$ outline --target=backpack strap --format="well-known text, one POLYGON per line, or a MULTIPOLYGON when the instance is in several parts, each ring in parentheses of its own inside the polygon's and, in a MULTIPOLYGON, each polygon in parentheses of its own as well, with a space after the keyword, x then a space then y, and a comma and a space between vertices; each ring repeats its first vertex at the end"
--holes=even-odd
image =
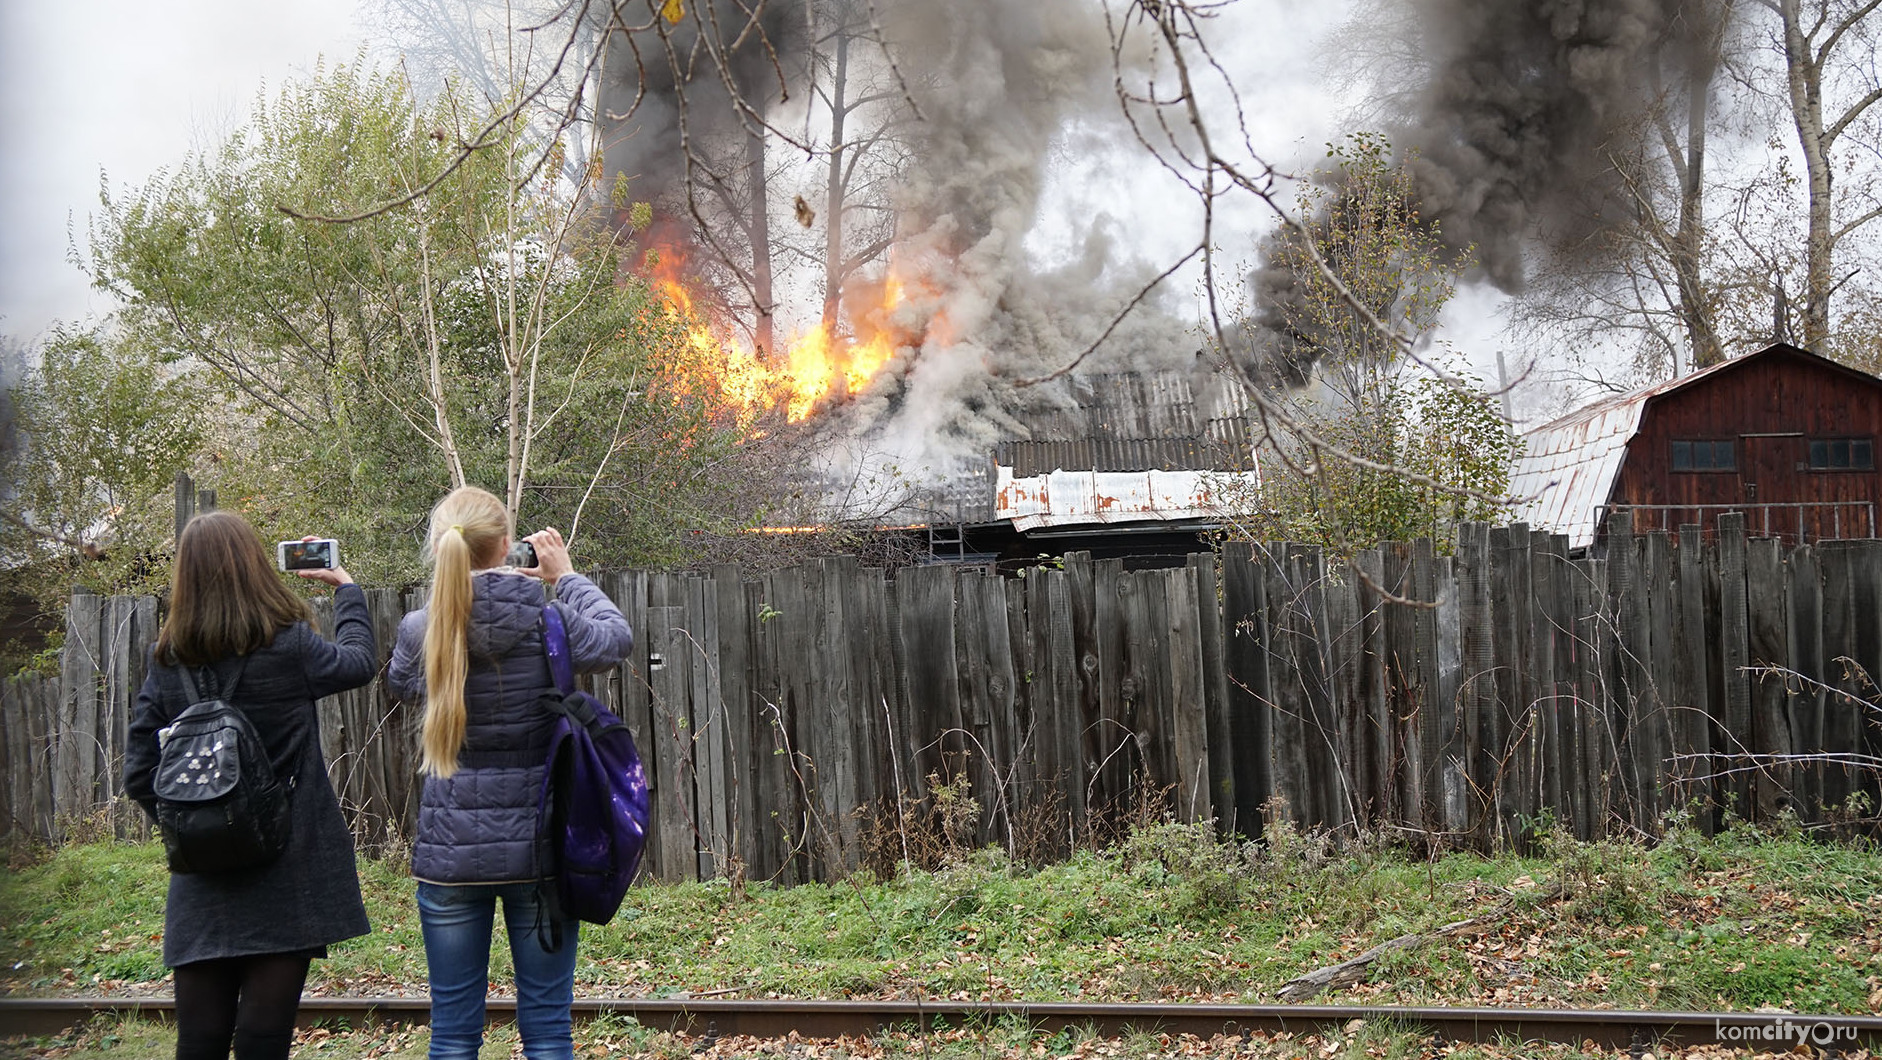
MULTIPOLYGON (((233 675, 228 682, 226 688, 220 687, 220 680, 214 680, 214 671, 205 666, 204 671, 213 679, 209 682, 218 688, 217 698, 229 700, 244 673, 252 655, 239 656, 240 661, 233 675)), ((186 666, 179 666, 178 670, 191 704, 202 702, 204 698, 190 668, 186 666)))
MULTIPOLYGON (((568 699, 574 690, 574 678, 563 618, 552 602, 542 609, 543 638, 552 676, 563 699, 552 702, 553 697, 543 697, 543 703, 557 713, 568 714, 568 699)), ((545 876, 536 883, 538 892, 536 937, 545 952, 558 952, 564 944, 562 919, 558 916, 548 917, 547 931, 543 931, 545 912, 555 901, 556 889, 545 876)), ((537 834, 539 839, 545 835, 548 814, 545 809, 538 817, 537 834)))
POLYGON ((557 608, 552 603, 544 606, 542 613, 545 650, 549 660, 550 669, 558 690, 564 697, 575 692, 574 676, 563 618, 557 608))
POLYGON ((190 705, 203 701, 198 686, 193 676, 191 667, 184 665, 179 665, 178 670, 190 705))

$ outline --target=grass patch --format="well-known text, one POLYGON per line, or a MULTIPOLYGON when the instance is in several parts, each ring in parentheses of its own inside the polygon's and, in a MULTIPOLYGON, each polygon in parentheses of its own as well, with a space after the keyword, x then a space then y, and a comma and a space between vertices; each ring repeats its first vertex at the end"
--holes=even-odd
MULTIPOLYGON (((1546 838, 1535 856, 1450 854, 1431 860, 1365 842, 1337 852, 1319 840, 1280 829, 1265 845, 1218 845, 1203 827, 1165 824, 1140 830, 1115 847, 1035 869, 1012 864, 996 851, 979 852, 939 870, 792 888, 712 882, 640 887, 611 926, 584 926, 577 989, 583 995, 661 995, 730 991, 736 996, 1269 1001, 1282 983, 1404 933, 1491 914, 1480 932, 1436 940, 1381 960, 1369 982, 1317 999, 1392 1004, 1442 1003, 1744 1009, 1770 1005, 1801 1012, 1867 1013, 1882 1006, 1882 856, 1872 849, 1739 828, 1714 837, 1678 830, 1659 846, 1546 838)), ((72 845, 0 882, 0 989, 36 994, 159 988, 164 864, 155 844, 72 845)), ((331 959, 315 963, 313 990, 352 993, 423 992, 424 963, 411 882, 394 861, 360 861, 373 935, 333 947, 331 959)), ((508 979, 508 956, 499 945, 492 978, 508 979)))

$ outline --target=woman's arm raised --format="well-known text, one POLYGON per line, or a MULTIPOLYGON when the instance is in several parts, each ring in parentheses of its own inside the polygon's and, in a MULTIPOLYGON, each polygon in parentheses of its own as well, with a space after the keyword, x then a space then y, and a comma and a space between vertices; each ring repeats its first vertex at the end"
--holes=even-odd
POLYGON ((617 606, 601 589, 582 575, 570 572, 557 579, 555 589, 557 602, 564 616, 571 660, 577 672, 593 672, 609 668, 619 663, 631 650, 633 641, 631 629, 617 606))
POLYGON ((303 662, 313 696, 317 698, 363 685, 372 679, 378 668, 376 641, 363 591, 349 581, 337 587, 334 596, 335 633, 332 642, 311 631, 304 641, 303 662))

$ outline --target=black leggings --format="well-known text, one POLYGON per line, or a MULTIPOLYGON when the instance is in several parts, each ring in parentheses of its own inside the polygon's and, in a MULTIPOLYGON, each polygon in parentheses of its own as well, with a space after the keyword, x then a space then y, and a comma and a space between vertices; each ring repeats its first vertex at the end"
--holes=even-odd
POLYGON ((177 1060, 227 1060, 232 1043, 236 1060, 285 1060, 289 1054, 300 998, 312 958, 304 954, 268 954, 193 962, 174 968, 177 1060))

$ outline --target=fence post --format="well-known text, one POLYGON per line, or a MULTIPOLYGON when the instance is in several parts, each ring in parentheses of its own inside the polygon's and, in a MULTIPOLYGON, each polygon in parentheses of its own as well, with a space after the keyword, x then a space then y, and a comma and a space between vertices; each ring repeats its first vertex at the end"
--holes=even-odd
POLYGON ((1711 695, 1713 674, 1710 649, 1718 633, 1718 625, 1708 604, 1710 575, 1700 523, 1689 523, 1679 527, 1678 568, 1678 627, 1682 639, 1675 652, 1672 668, 1674 696, 1671 702, 1671 748, 1676 760, 1674 798, 1682 804, 1694 804, 1699 825, 1709 834, 1713 831, 1718 800, 1713 793, 1712 727, 1716 713, 1711 695))
POLYGON ((1273 792, 1270 764, 1273 737, 1272 698, 1269 677, 1272 642, 1264 568, 1254 552, 1260 546, 1250 541, 1230 543, 1223 555, 1224 652, 1234 775, 1233 826, 1246 836, 1259 836, 1262 824, 1262 807, 1273 792))
POLYGON ((103 647, 103 598, 83 589, 75 589, 68 608, 66 640, 62 657, 61 691, 58 715, 52 728, 54 772, 53 801, 55 833, 96 807, 99 791, 100 774, 105 762, 104 734, 99 725, 102 712, 100 679, 103 647))
POLYGON ((1780 543, 1776 538, 1762 537, 1747 543, 1746 592, 1748 603, 1748 658, 1751 700, 1750 726, 1747 732, 1751 753, 1756 754, 1753 790, 1757 815, 1762 820, 1772 820, 1781 809, 1792 804, 1792 767, 1788 759, 1793 747, 1790 716, 1791 664, 1786 606, 1787 586, 1780 543))
POLYGON ((1720 560, 1720 643, 1724 694, 1723 741, 1719 749, 1729 757, 1719 765, 1737 771, 1730 773, 1719 789, 1727 795, 1729 811, 1749 820, 1753 812, 1750 777, 1743 769, 1747 763, 1742 756, 1751 750, 1751 691, 1749 666, 1749 605, 1747 597, 1747 549, 1743 513, 1721 513, 1717 523, 1720 560))
POLYGON ((1459 613, 1458 631, 1462 672, 1457 706, 1459 723, 1452 740, 1452 755, 1459 760, 1465 792, 1465 819, 1479 848, 1489 849, 1496 835, 1498 767, 1492 748, 1498 743, 1498 699, 1491 577, 1491 529, 1486 523, 1470 522, 1459 526, 1455 564, 1459 613))

